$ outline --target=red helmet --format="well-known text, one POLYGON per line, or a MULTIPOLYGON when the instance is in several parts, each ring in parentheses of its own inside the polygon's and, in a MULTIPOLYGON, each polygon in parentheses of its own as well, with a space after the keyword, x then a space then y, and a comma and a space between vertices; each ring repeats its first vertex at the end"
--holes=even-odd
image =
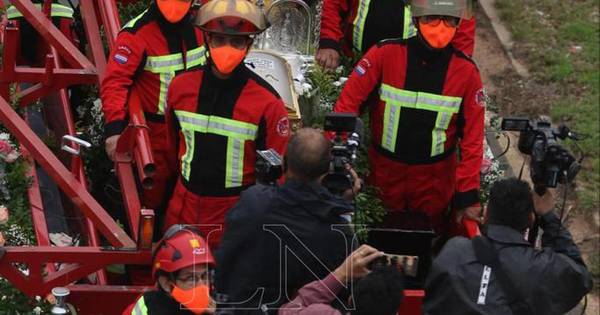
POLYGON ((192 227, 183 225, 174 225, 168 229, 155 251, 153 260, 152 273, 153 278, 156 279, 156 271, 161 270, 169 273, 198 264, 208 264, 214 267, 215 262, 207 243, 200 235, 198 231, 192 227))

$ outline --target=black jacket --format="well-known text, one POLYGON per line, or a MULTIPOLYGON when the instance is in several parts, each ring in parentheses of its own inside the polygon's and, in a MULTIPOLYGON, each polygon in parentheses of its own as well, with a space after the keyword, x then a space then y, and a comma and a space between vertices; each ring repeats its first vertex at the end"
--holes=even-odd
POLYGON ((341 215, 353 210, 352 205, 340 198, 334 196, 321 186, 289 181, 280 187, 257 185, 242 193, 240 201, 230 211, 226 217, 225 230, 220 247, 216 253, 217 267, 215 279, 215 286, 221 314, 228 314, 223 303, 246 302, 236 307, 235 314, 262 314, 264 310, 275 312, 277 307, 291 300, 295 291, 311 281, 323 278, 342 263, 353 247, 353 233, 341 215), (255 310, 241 310, 241 308, 262 309, 263 311, 255 310), (258 290, 261 295, 252 296, 258 290))
MULTIPOLYGON (((576 306, 583 296, 592 289, 592 279, 570 234, 562 225, 557 215, 552 212, 541 218, 541 226, 544 231, 542 238, 543 250, 536 250, 524 239, 521 233, 509 227, 500 225, 489 225, 485 234, 498 252, 500 263, 518 292, 525 300, 534 314, 544 315, 563 314, 576 306)), ((434 261, 426 283, 426 294, 424 306, 425 314, 431 315, 440 314, 448 315, 491 314, 506 315, 512 313, 506 302, 505 296, 492 268, 487 292, 485 292, 483 278, 484 266, 477 261, 471 241, 461 236, 450 240, 440 254, 434 261), (484 292, 483 301, 478 302, 478 297, 484 292)))

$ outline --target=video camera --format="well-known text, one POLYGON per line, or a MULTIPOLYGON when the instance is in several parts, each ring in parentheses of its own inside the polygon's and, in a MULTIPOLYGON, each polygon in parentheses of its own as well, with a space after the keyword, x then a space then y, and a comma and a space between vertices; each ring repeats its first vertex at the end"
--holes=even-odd
POLYGON ((554 188, 559 183, 563 184, 571 182, 575 178, 581 167, 575 157, 558 143, 558 139, 564 140, 568 138, 575 140, 579 140, 576 134, 572 132, 568 127, 561 125, 557 128, 553 128, 550 122, 542 120, 532 122, 528 119, 524 118, 503 118, 501 129, 507 131, 520 131, 518 146, 519 150, 524 154, 531 156, 530 168, 531 176, 534 186, 536 192, 540 195, 544 193, 547 187, 554 188))
POLYGON ((257 182, 266 185, 276 186, 278 180, 283 174, 282 159, 278 152, 273 149, 267 150, 257 150, 257 160, 255 164, 255 173, 257 178, 257 182))
POLYGON ((322 185, 328 189, 333 195, 342 195, 346 190, 351 189, 354 185, 354 180, 351 174, 346 168, 346 164, 353 165, 356 159, 356 155, 360 142, 360 124, 356 115, 347 113, 331 113, 325 116, 324 131, 335 132, 335 137, 332 142, 331 156, 332 156, 330 171, 322 181, 322 185), (343 133, 347 133, 348 137, 344 140, 343 133))

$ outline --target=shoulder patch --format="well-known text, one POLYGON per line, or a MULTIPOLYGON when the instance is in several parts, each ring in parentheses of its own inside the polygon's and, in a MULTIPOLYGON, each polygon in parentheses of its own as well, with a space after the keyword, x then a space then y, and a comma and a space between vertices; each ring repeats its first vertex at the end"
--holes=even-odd
POLYGON ((475 96, 475 100, 478 105, 485 108, 488 100, 488 95, 486 89, 482 87, 482 88, 477 91, 475 96))
POLYGON ((277 132, 280 136, 285 137, 289 136, 290 132, 290 125, 288 117, 286 116, 287 117, 282 117, 278 122, 276 126, 277 132))

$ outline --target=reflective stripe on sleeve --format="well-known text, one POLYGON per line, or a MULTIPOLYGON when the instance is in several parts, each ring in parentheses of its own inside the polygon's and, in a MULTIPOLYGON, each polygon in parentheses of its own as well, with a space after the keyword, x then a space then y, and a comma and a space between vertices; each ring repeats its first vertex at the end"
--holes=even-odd
MULTIPOLYGON (((66 18, 73 19, 73 15, 74 13, 73 9, 67 6, 62 5, 58 4, 51 4, 51 17, 61 17, 66 18)), ((15 6, 11 6, 6 10, 7 18, 12 19, 20 18, 24 16, 15 6)), ((42 4, 33 4, 38 10, 42 10, 42 4)))

